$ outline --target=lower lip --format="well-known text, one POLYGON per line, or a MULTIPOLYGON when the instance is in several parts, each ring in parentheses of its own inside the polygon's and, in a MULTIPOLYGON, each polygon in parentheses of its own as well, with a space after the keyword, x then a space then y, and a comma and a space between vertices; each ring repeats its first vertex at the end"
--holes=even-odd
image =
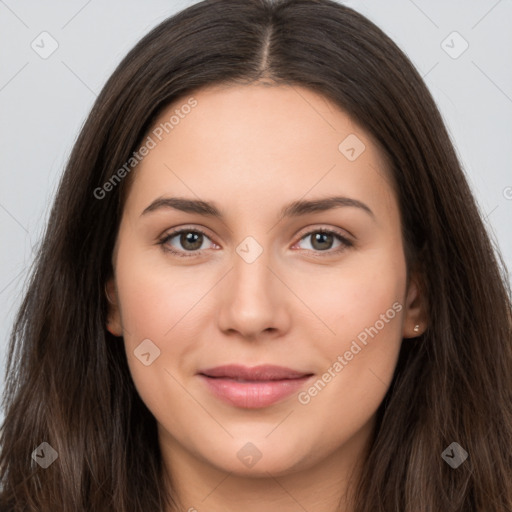
POLYGON ((312 376, 305 376, 301 378, 269 381, 247 382, 242 382, 226 378, 214 378, 203 375, 199 375, 213 394, 222 400, 230 404, 238 407, 251 409, 267 407, 280 401, 298 391, 312 376))

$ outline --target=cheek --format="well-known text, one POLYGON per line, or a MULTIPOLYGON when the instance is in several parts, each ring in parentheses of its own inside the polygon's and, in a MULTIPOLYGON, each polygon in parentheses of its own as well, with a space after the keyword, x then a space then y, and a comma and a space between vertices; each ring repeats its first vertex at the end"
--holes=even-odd
POLYGON ((176 361, 187 360, 187 353, 194 349, 190 342, 191 336, 186 334, 187 327, 198 316, 195 306, 205 292, 204 286, 191 276, 148 263, 151 259, 143 251, 129 250, 127 244, 126 249, 120 245, 116 266, 116 278, 122 319, 124 344, 130 374, 139 395, 154 416, 165 423, 170 430, 178 428, 179 422, 170 412, 169 403, 180 410, 188 410, 193 406, 180 384, 182 377, 176 367, 176 361))
POLYGON ((332 281, 326 282, 328 293, 317 295, 316 307, 323 312, 331 331, 331 335, 319 338, 316 349, 323 363, 318 372, 318 377, 299 399, 300 403, 324 420, 319 423, 331 437, 341 435, 335 430, 343 424, 345 432, 358 428, 372 417, 382 401, 393 376, 402 340, 402 322, 404 311, 404 299, 406 272, 404 258, 398 250, 387 250, 356 261, 338 275, 335 286, 332 281))
POLYGON ((401 312, 399 303, 395 303, 395 308, 388 304, 382 309, 368 304, 368 308, 379 314, 371 323, 361 323, 358 329, 350 328, 351 333, 347 333, 344 325, 338 324, 336 342, 329 344, 322 344, 322 358, 325 362, 310 386, 297 396, 300 412, 298 416, 302 416, 306 424, 309 418, 314 418, 315 437, 318 443, 315 449, 323 453, 328 453, 337 447, 346 443, 364 429, 364 425, 369 425, 383 400, 391 382, 395 369, 401 343, 401 312), (385 321, 378 318, 383 310, 385 321))
POLYGON ((322 324, 321 328, 325 334, 325 349, 330 355, 334 346, 338 351, 343 349, 347 340, 352 340, 362 333, 361 338, 364 338, 365 329, 373 326, 377 321, 377 328, 385 334, 392 328, 395 335, 400 336, 400 323, 395 317, 401 318, 402 314, 406 280, 406 267, 400 244, 386 244, 372 251, 354 253, 338 266, 334 266, 327 272, 320 270, 314 275, 299 281, 300 285, 296 285, 297 294, 304 298, 310 310, 316 313, 322 324), (387 320, 396 319, 392 323, 387 320))
POLYGON ((187 322, 189 314, 201 299, 205 292, 206 284, 194 278, 193 270, 189 269, 177 268, 174 272, 166 265, 163 257, 157 266, 144 251, 127 251, 121 246, 118 255, 116 270, 116 275, 123 325, 126 334, 125 339, 135 343, 140 338, 148 338, 162 341, 173 336, 173 331, 180 327, 187 322))
POLYGON ((141 397, 149 405, 158 406, 153 401, 167 389, 172 393, 174 389, 172 377, 169 372, 175 373, 176 361, 187 360, 187 354, 194 348, 190 341, 195 338, 189 327, 198 325, 201 308, 198 304, 208 289, 208 285, 203 280, 197 281, 192 274, 179 269, 172 273, 168 268, 148 263, 151 259, 144 251, 128 250, 129 246, 120 246, 116 264, 116 277, 123 329, 123 335, 126 355, 132 377, 141 397), (149 352, 149 356, 141 356, 149 352))

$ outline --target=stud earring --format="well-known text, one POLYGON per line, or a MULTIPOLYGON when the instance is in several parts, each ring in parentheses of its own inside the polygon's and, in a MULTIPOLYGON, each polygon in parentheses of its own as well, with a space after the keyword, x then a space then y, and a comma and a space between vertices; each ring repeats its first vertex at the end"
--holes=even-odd
POLYGON ((413 329, 413 331, 417 333, 418 331, 419 333, 420 326, 418 323, 413 329))

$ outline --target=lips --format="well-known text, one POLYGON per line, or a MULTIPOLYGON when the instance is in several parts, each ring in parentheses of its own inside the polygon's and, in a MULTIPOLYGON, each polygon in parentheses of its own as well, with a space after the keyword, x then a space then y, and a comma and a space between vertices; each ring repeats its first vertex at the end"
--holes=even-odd
POLYGON ((201 370, 198 374, 200 378, 205 384, 208 390, 216 397, 224 402, 237 407, 251 409, 266 407, 281 401, 303 387, 313 374, 273 365, 262 365, 254 367, 248 367, 237 365, 226 365, 218 367, 201 370))
POLYGON ((283 367, 271 365, 263 365, 252 367, 246 367, 238 365, 226 365, 199 371, 199 373, 208 377, 250 381, 273 381, 287 379, 295 379, 303 377, 310 374, 283 367))

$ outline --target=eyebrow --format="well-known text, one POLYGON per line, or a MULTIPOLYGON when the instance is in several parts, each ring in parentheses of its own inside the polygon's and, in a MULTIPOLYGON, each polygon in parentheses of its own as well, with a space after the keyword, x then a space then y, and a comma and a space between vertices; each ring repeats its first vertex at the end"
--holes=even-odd
MULTIPOLYGON (((355 207, 363 210, 375 219, 373 211, 364 203, 358 200, 346 197, 338 196, 333 196, 312 200, 301 200, 295 201, 284 206, 281 210, 279 220, 286 218, 297 217, 308 214, 321 212, 341 207, 355 207)), ((193 213, 223 220, 224 216, 214 202, 177 197, 161 197, 153 201, 149 206, 145 208, 141 215, 142 216, 160 209, 173 209, 189 213, 193 213)))

